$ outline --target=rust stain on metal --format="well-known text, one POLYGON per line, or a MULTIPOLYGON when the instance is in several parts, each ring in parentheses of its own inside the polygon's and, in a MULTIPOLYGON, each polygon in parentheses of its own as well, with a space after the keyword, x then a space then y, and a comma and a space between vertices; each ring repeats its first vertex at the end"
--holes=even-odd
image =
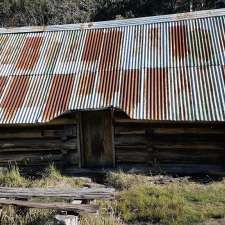
POLYGON ((64 57, 63 58, 62 62, 65 63, 70 62, 74 62, 76 60, 77 56, 76 51, 77 53, 78 44, 74 39, 71 44, 70 44, 68 48, 66 48, 64 57))
POLYGON ((16 66, 18 70, 19 69, 27 69, 31 70, 36 64, 39 58, 40 50, 43 41, 43 37, 28 37, 25 42, 25 44, 23 48, 19 58, 16 66))
POLYGON ((4 52, 1 60, 1 64, 5 65, 3 64, 9 64, 10 62, 11 57, 13 54, 15 50, 12 46, 8 46, 7 50, 4 52))
POLYGON ((224 85, 225 83, 225 66, 222 67, 223 73, 224 85))
POLYGON ((0 76, 0 98, 2 94, 7 83, 8 79, 8 77, 4 76, 0 76))
POLYGON ((98 92, 101 93, 102 98, 105 104, 111 104, 111 101, 115 93, 119 91, 119 85, 120 87, 119 79, 119 75, 120 71, 100 71, 99 75, 100 77, 98 87, 98 92))
POLYGON ((96 61, 99 57, 100 52, 101 48, 102 38, 103 40, 103 34, 104 34, 102 30, 92 31, 88 32, 85 42, 85 46, 83 51, 82 60, 86 62, 92 62, 96 61))
POLYGON ((135 57, 138 57, 139 55, 142 51, 142 44, 143 36, 143 32, 142 32, 135 30, 134 35, 134 43, 135 43, 133 47, 133 54, 131 54, 135 57))
POLYGON ((123 33, 122 32, 115 29, 111 29, 113 30, 106 31, 104 34, 104 37, 102 46, 102 50, 100 60, 100 70, 108 70, 112 68, 118 68, 119 60, 120 62, 120 53, 122 42, 123 37, 123 33))
POLYGON ((141 87, 141 70, 133 69, 131 70, 127 70, 123 72, 121 84, 121 92, 120 101, 124 109, 127 108, 129 112, 132 112, 133 111, 136 106, 137 108, 138 103, 140 103, 141 87))
POLYGON ((56 59, 58 58, 56 57, 59 52, 61 46, 61 42, 57 40, 52 40, 52 42, 47 49, 46 54, 46 60, 47 68, 49 68, 54 64, 56 59))
MULTIPOLYGON (((199 71, 198 75, 200 79, 199 78, 202 87, 205 87, 201 90, 205 92, 205 95, 203 96, 212 95, 213 91, 214 93, 213 88, 212 82, 210 78, 211 77, 208 77, 209 72, 207 67, 199 67, 198 71, 199 69, 199 71), (208 83, 206 80, 206 75, 210 81, 208 83)), ((212 97, 213 99, 213 96, 212 97)))
POLYGON ((186 92, 190 92, 191 87, 190 82, 184 75, 185 73, 183 69, 182 68, 182 73, 180 75, 181 84, 178 86, 180 87, 179 90, 180 92, 185 91, 186 92))
POLYGON ((46 122, 47 121, 53 118, 56 113, 61 113, 68 109, 69 104, 72 92, 75 76, 73 75, 55 75, 52 81, 50 90, 46 103, 43 114, 43 118, 46 122))
POLYGON ((80 76, 79 80, 78 89, 78 95, 81 96, 85 96, 91 94, 93 91, 95 80, 96 74, 93 72, 88 72, 86 73, 81 76, 80 76))
POLYGON ((224 51, 225 49, 225 36, 223 36, 221 41, 221 45, 224 51))
POLYGON ((212 57, 212 55, 210 54, 212 46, 212 42, 210 36, 210 34, 208 33, 209 32, 203 29, 202 29, 200 30, 199 31, 201 36, 202 46, 203 50, 204 48, 205 56, 206 60, 209 61, 212 57))
POLYGON ((145 92, 146 104, 145 102, 146 108, 146 112, 148 117, 157 120, 164 119, 160 117, 166 114, 166 111, 168 103, 168 73, 166 68, 148 68, 147 71, 147 76, 145 82, 145 92))
POLYGON ((171 50, 172 48, 172 53, 173 57, 180 58, 184 58, 188 55, 189 51, 189 47, 187 43, 188 43, 187 37, 188 33, 186 25, 180 24, 178 25, 176 25, 170 28, 170 35, 169 35, 171 50))
POLYGON ((3 50, 5 45, 9 39, 9 38, 10 37, 5 35, 1 37, 0 40, 0 55, 2 53, 2 49, 3 50))
POLYGON ((198 59, 203 60, 205 61, 203 62, 207 62, 213 59, 212 42, 210 35, 205 29, 201 29, 194 29, 191 33, 191 38, 193 41, 193 45, 195 41, 195 47, 193 52, 193 56, 198 59))
POLYGON ((22 75, 18 75, 20 76, 13 76, 11 81, 10 86, 7 93, 4 97, 2 101, 1 106, 4 112, 5 117, 10 119, 14 117, 16 113, 22 106, 26 96, 29 86, 30 76, 22 75))

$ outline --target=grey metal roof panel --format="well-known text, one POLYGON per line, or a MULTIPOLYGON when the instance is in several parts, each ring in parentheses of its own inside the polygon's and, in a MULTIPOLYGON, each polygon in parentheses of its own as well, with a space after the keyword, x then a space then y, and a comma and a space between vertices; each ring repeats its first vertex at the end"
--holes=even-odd
POLYGON ((29 32, 18 32, 8 33, 1 30, 0 39, 0 123, 5 124, 46 122, 68 111, 98 109, 113 107, 121 109, 134 119, 142 119, 158 121, 225 121, 225 25, 225 14, 224 10, 205 11, 192 13, 108 22, 101 22, 87 28, 83 25, 54 26, 48 27, 42 32, 28 28, 29 32))

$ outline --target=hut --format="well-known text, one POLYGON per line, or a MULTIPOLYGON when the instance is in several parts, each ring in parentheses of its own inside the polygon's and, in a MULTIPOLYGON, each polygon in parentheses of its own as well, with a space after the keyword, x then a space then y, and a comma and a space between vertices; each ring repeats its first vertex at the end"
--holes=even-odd
POLYGON ((43 167, 53 162, 62 167, 102 168, 123 166, 125 167, 142 165, 152 169, 156 168, 176 173, 196 173, 200 172, 221 174, 225 172, 225 9, 171 15, 81 24, 36 27, 0 28, 0 166, 17 165, 22 166, 43 167))

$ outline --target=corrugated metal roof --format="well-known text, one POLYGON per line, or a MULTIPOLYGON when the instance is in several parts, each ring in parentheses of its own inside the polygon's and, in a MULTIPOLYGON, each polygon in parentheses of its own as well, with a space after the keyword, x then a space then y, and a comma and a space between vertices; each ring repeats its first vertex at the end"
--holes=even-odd
POLYGON ((99 109, 113 106, 122 110, 134 119, 181 121, 225 121, 225 10, 219 10, 190 13, 167 16, 132 19, 120 21, 94 23, 90 26, 86 25, 53 26, 37 29, 30 28, 10 29, 0 29, 0 124, 46 122, 68 111, 83 109, 99 109))

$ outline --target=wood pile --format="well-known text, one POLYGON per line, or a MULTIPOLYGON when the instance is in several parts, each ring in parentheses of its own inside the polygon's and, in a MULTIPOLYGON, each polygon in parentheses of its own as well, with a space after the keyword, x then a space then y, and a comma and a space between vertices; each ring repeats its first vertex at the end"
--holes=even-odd
POLYGON ((36 188, 12 188, 2 187, 0 190, 0 207, 7 206, 14 206, 17 213, 23 213, 23 215, 27 213, 27 208, 50 209, 55 210, 61 214, 55 215, 56 224, 65 225, 78 225, 79 223, 78 216, 81 214, 93 213, 97 213, 99 209, 99 206, 95 204, 91 204, 91 201, 99 199, 103 199, 107 200, 115 198, 115 190, 111 188, 90 188, 64 189, 60 189, 52 188, 54 189, 36 188), (65 201, 58 202, 54 202, 50 200, 52 198, 61 198, 65 201), (44 200, 40 201, 34 200, 36 198, 44 200), (70 200, 71 203, 64 202, 70 200), (79 199, 80 203, 77 203, 79 199))

